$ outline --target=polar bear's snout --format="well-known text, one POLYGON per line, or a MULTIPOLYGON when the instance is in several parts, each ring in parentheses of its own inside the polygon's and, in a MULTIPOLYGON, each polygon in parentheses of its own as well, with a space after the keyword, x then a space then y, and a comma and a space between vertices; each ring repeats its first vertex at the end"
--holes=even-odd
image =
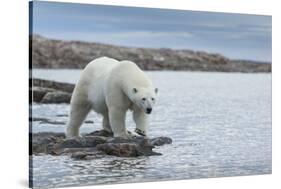
POLYGON ((152 112, 152 108, 147 108, 146 111, 147 114, 150 114, 152 112))
POLYGON ((138 88, 133 88, 131 98, 134 104, 145 113, 147 114, 151 114, 154 105, 155 105, 157 90, 155 89, 156 90, 150 89, 154 87, 142 87, 138 88))

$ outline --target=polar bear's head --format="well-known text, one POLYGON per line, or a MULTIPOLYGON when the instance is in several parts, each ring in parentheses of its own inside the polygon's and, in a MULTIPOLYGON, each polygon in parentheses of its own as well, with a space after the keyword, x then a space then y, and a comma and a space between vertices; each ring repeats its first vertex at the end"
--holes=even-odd
POLYGON ((157 88, 152 88, 140 87, 138 88, 133 88, 132 90, 132 94, 131 99, 133 102, 135 104, 142 110, 146 113, 149 114, 151 113, 154 105, 156 101, 156 98, 158 90, 157 88))

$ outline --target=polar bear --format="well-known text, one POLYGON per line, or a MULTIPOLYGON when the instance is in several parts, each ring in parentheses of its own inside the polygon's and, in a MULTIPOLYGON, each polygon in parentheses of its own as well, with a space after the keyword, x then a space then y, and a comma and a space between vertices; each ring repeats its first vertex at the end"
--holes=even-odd
POLYGON ((102 126, 105 131, 113 132, 114 137, 119 137, 127 139, 133 136, 126 130, 125 123, 126 113, 129 109, 133 111, 133 119, 136 125, 135 132, 146 137, 147 133, 148 121, 148 116, 152 111, 155 102, 158 89, 154 87, 150 79, 146 75, 135 63, 126 60, 122 61, 118 61, 114 59, 106 57, 102 57, 94 60, 87 65, 83 71, 78 82, 75 87, 72 96, 70 104, 70 114, 66 130, 66 134, 67 138, 72 138, 79 137, 79 131, 80 127, 90 110, 93 110, 97 113, 103 116, 102 126))

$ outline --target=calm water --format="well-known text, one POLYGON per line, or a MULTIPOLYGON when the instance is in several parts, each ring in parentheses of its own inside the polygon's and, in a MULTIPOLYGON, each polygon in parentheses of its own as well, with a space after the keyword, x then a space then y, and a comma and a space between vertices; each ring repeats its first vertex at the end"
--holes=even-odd
MULTIPOLYGON (((246 175, 271 173, 271 80, 271 74, 212 73, 188 72, 147 72, 159 90, 159 96, 157 100, 157 104, 151 117, 151 125, 149 132, 151 137, 162 136, 170 136, 173 140, 173 144, 160 147, 154 150, 164 155, 158 156, 131 158, 120 158, 114 157, 85 161, 75 161, 66 156, 61 157, 45 156, 33 156, 34 178, 34 187, 51 187, 118 183, 201 178, 246 175)), ((66 122, 69 105, 41 105, 33 104, 33 116, 47 118, 53 121, 58 121, 62 124, 46 124, 38 122, 33 122, 33 132, 46 131, 53 131, 60 132, 64 131, 64 123, 66 122)), ((80 75, 80 70, 34 70, 32 76, 72 83, 76 82, 80 75)), ((89 132, 101 128, 101 118, 92 112, 87 119, 95 122, 93 124, 85 124, 81 127, 82 132, 89 132)), ((130 131, 134 129, 130 112, 127 117, 127 125, 130 131)))

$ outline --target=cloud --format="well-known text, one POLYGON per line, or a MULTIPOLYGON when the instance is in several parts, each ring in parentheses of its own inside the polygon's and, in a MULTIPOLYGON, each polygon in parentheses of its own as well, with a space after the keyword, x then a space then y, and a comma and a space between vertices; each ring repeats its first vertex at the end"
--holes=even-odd
POLYGON ((148 31, 135 31, 133 32, 121 32, 105 34, 106 33, 98 34, 101 35, 109 35, 113 37, 120 38, 140 37, 143 38, 150 38, 169 37, 167 36, 172 37, 170 36, 176 37, 189 38, 193 36, 191 33, 187 32, 164 32, 152 31, 154 32, 148 31))
POLYGON ((86 32, 68 31, 65 31, 61 32, 38 32, 40 33, 47 36, 52 37, 57 36, 60 38, 65 39, 88 40, 98 41, 97 40, 101 41, 105 40, 106 41, 122 39, 134 39, 138 38, 143 39, 164 39, 165 37, 174 38, 183 38, 181 39, 188 38, 192 38, 194 34, 187 32, 167 32, 147 31, 135 31, 115 32, 94 32, 96 31, 90 32, 86 32))

